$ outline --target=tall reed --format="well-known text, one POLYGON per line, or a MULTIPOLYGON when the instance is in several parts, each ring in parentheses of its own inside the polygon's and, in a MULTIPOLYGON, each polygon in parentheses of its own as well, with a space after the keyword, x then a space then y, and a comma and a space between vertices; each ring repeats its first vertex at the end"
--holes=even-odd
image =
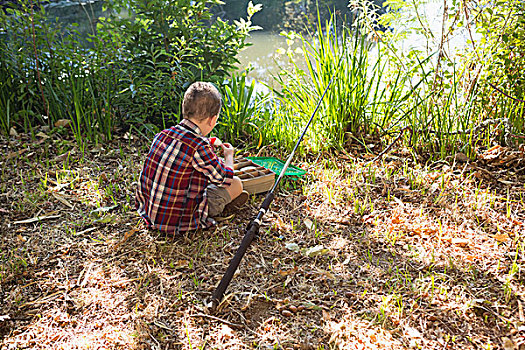
POLYGON ((231 78, 225 81, 221 88, 223 92, 224 102, 218 127, 216 133, 225 140, 242 141, 245 143, 245 148, 249 148, 252 145, 260 146, 262 139, 261 132, 258 123, 267 103, 267 96, 260 92, 256 91, 256 83, 254 79, 250 80, 247 75, 248 72, 245 71, 239 74, 233 74, 231 78))
MULTIPOLYGON (((339 25, 333 16, 332 19, 317 27, 315 32, 311 37, 301 36, 302 48, 301 58, 307 67, 306 71, 301 70, 296 62, 299 58, 288 50, 294 69, 275 77, 283 89, 279 93, 281 112, 276 122, 284 124, 278 130, 285 129, 291 134, 291 138, 295 138, 301 128, 296 126, 304 124, 333 75, 334 81, 323 101, 317 117, 307 136, 309 146, 314 150, 332 147, 342 149, 350 138, 361 139, 377 132, 389 129, 399 116, 399 109, 412 93, 412 89, 404 89, 408 78, 400 73, 387 79, 383 74, 386 66, 381 57, 381 51, 377 45, 366 40, 357 27, 353 28, 339 25), (377 50, 377 57, 372 58, 370 53, 377 50)), ((289 40, 293 40, 298 34, 288 34, 289 40)))

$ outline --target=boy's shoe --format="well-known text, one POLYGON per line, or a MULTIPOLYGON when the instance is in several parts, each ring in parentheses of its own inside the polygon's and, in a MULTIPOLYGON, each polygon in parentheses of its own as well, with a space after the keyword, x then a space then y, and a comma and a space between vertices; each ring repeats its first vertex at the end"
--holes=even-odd
POLYGON ((243 192, 237 197, 232 201, 226 205, 223 211, 223 213, 231 213, 238 210, 239 209, 247 202, 249 198, 249 194, 248 192, 243 190, 243 192))

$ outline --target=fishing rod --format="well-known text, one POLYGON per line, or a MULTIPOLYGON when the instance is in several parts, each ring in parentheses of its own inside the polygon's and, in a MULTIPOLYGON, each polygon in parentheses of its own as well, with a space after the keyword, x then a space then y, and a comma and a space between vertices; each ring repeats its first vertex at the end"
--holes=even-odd
POLYGON ((246 226, 245 234, 241 243, 219 284, 213 294, 211 301, 211 311, 214 312, 222 300, 224 294, 248 248, 255 236, 259 231, 262 220, 275 196, 275 190, 282 179, 299 145, 303 139, 310 125, 337 73, 344 54, 344 51, 340 58, 336 69, 323 93, 318 102, 317 105, 310 118, 281 171, 278 178, 266 196, 260 207, 257 216, 246 226))

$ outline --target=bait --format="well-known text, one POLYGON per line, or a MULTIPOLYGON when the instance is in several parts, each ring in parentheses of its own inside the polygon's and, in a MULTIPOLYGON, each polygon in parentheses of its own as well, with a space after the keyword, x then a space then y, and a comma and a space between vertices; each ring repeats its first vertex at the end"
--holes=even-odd
POLYGON ((219 138, 215 137, 210 137, 209 140, 211 144, 212 145, 216 147, 220 147, 222 145, 222 141, 219 138))

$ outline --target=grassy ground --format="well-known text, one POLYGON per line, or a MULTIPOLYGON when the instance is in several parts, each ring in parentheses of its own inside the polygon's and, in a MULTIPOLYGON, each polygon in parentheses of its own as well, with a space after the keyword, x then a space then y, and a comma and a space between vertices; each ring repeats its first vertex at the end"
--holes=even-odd
POLYGON ((298 186, 285 182, 266 217, 261 232, 248 251, 217 314, 210 315, 205 306, 241 240, 245 225, 264 197, 254 196, 244 212, 220 222, 217 228, 173 239, 144 229, 133 209, 134 185, 148 144, 138 139, 123 138, 80 154, 70 139, 56 134, 50 138, 40 134, 35 141, 23 136, 0 140, 0 231, 0 348, 153 349, 251 348, 270 349, 525 349, 525 242, 525 161, 523 151, 513 151, 500 147, 479 151, 477 161, 468 161, 459 155, 438 163, 422 165, 408 150, 396 149, 381 161, 369 162, 374 158, 349 145, 347 154, 321 155, 316 159, 293 162, 308 170, 308 178, 298 186))

